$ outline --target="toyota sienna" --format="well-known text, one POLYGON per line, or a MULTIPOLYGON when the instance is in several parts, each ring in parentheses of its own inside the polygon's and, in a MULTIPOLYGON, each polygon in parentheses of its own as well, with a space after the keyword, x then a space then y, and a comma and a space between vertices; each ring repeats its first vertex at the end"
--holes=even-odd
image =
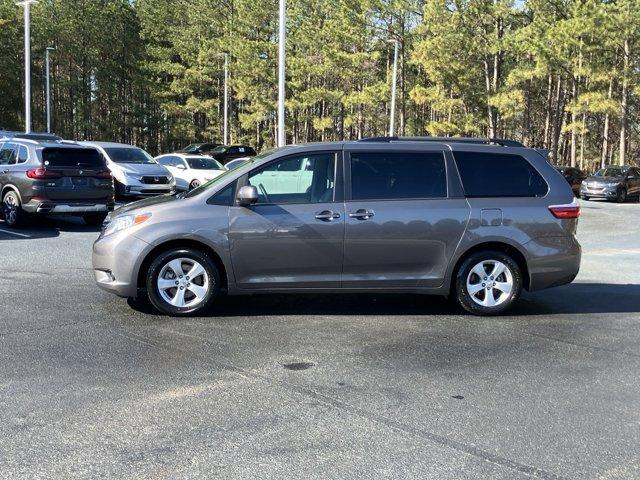
POLYGON ((407 292, 452 296, 465 311, 480 315, 502 314, 518 300, 523 289, 538 290, 572 282, 579 270, 581 250, 575 236, 580 209, 567 182, 541 154, 514 141, 419 137, 386 137, 354 141, 287 146, 260 155, 187 193, 146 199, 120 208, 110 214, 93 249, 93 267, 98 286, 123 297, 146 296, 158 311, 177 317, 205 312, 223 292, 231 295, 276 292, 407 292))

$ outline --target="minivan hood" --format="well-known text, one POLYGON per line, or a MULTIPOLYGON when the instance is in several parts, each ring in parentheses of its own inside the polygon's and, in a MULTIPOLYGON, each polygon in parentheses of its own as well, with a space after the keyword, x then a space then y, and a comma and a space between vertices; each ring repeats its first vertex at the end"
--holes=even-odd
POLYGON ((111 214, 112 218, 119 215, 127 213, 131 211, 145 208, 165 203, 167 203, 178 200, 175 195, 160 195, 158 196, 150 197, 126 204, 114 210, 111 214))

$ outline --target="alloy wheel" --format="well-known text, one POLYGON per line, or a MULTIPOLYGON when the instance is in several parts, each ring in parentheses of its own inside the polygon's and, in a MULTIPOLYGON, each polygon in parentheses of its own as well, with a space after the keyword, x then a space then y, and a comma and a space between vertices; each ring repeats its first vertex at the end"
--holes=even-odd
POLYGON ((514 288, 514 282, 513 275, 509 268, 502 262, 495 260, 483 260, 474 266, 468 274, 466 282, 466 288, 470 297, 476 304, 486 307, 494 307, 502 304, 508 300, 514 288))
POLYGON ((166 263, 161 269, 156 282, 159 294, 162 299, 170 305, 180 308, 189 308, 197 306, 205 300, 209 291, 211 280, 203 265, 192 258, 175 258, 166 263))
POLYGON ((4 199, 3 205, 4 209, 4 214, 5 220, 9 225, 13 225, 17 222, 19 203, 15 196, 11 194, 7 194, 4 199))

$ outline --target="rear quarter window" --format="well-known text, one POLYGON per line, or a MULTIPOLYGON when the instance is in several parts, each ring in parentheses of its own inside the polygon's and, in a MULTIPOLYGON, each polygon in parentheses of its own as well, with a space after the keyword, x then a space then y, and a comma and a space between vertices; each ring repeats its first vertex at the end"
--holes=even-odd
POLYGON ((466 197, 537 197, 544 196, 548 190, 547 183, 534 167, 523 157, 519 155, 490 153, 484 152, 454 152, 455 161, 462 181, 466 197))
POLYGON ((42 161, 45 166, 58 167, 97 167, 101 168, 106 166, 104 158, 97 150, 89 148, 51 148, 49 147, 42 150, 42 161))

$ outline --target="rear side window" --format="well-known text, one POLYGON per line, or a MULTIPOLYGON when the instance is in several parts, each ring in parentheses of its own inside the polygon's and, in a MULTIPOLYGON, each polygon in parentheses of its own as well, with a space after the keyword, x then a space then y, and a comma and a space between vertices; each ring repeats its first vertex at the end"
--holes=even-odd
POLYGON ((103 156, 97 150, 88 148, 56 148, 45 148, 42 152, 42 161, 45 166, 58 167, 97 167, 101 168, 106 166, 103 156))
POLYGON ((548 187, 544 179, 524 157, 517 155, 488 153, 484 152, 454 152, 456 164, 461 177, 466 197, 530 197, 543 196, 548 192, 548 187))
POLYGON ((351 156, 351 196, 352 200, 441 198, 447 196, 445 163, 443 152, 353 152, 351 156))

